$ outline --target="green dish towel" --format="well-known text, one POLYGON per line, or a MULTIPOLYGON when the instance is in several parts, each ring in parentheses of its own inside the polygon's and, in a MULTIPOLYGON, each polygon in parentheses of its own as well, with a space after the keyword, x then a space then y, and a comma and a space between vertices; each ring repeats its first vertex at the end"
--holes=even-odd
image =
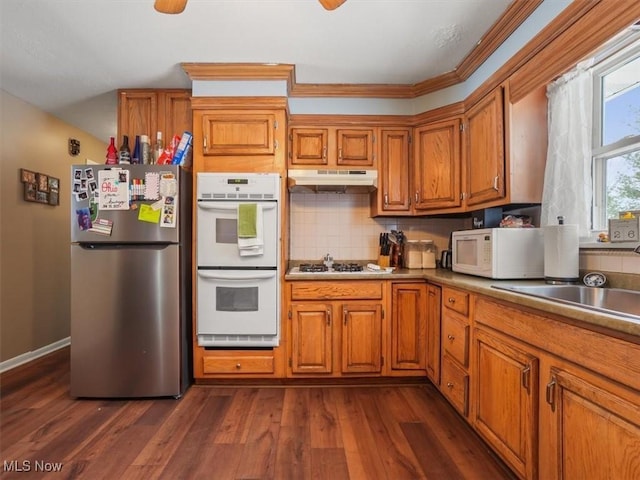
POLYGON ((255 238, 257 235, 256 219, 257 221, 257 204, 253 203, 243 203, 238 205, 238 238, 255 238))

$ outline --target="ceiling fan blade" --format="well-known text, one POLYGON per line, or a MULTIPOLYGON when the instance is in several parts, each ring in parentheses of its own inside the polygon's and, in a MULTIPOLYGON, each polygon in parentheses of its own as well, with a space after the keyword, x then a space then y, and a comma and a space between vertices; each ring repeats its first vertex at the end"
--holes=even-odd
POLYGON ((155 0, 154 7, 158 12, 168 14, 177 14, 183 12, 186 6, 187 0, 155 0))
POLYGON ((337 8, 343 4, 346 0, 319 0, 320 4, 327 10, 333 10, 337 8))

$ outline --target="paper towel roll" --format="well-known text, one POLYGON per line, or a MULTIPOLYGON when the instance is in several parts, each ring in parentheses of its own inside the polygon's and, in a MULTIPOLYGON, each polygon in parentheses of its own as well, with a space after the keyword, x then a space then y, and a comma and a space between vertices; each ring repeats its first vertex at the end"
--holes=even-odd
POLYGON ((573 282, 579 280, 579 246, 578 225, 569 225, 562 224, 558 225, 544 226, 544 276, 548 281, 569 282, 573 282))

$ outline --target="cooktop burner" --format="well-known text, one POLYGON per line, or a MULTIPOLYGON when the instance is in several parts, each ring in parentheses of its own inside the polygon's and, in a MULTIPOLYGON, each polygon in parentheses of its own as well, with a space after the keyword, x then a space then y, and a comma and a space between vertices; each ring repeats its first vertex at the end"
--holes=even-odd
POLYGON ((334 271, 339 272, 359 272, 364 270, 364 266, 354 263, 334 263, 332 267, 334 271))
POLYGON ((309 272, 324 272, 328 271, 328 267, 323 264, 320 264, 304 263, 299 265, 299 271, 302 272, 308 273, 309 272))

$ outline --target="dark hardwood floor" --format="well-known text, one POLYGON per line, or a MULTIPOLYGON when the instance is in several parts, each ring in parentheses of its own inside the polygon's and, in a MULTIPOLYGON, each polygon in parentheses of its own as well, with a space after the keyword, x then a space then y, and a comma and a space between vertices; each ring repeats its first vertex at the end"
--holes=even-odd
POLYGON ((430 384, 402 386, 192 386, 181 399, 117 400, 77 400, 69 396, 69 350, 64 349, 1 375, 0 446, 2 466, 0 478, 128 479, 322 479, 340 480, 403 479, 454 480, 472 479, 493 480, 514 478, 430 384))

